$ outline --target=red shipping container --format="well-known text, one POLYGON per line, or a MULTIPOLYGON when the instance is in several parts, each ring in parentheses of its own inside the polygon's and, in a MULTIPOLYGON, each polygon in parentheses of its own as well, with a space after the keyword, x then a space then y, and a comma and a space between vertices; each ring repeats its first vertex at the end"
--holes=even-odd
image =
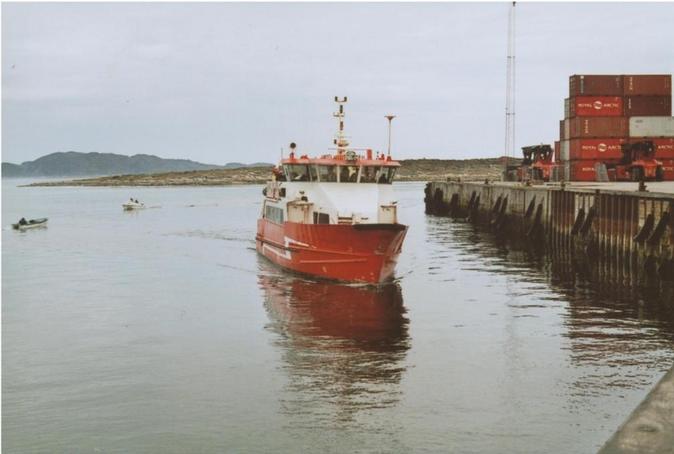
POLYGON ((655 147, 655 159, 674 159, 674 138, 631 138, 629 143, 634 143, 644 141, 652 141, 655 147))
POLYGON ((626 143, 628 139, 618 138, 603 138, 599 139, 574 139, 570 140, 569 151, 569 156, 571 160, 586 160, 590 159, 605 162, 609 160, 613 160, 622 158, 622 144, 626 143))
POLYGON ((569 96, 599 95, 600 96, 623 96, 623 76, 619 75, 571 75, 569 82, 569 96))
POLYGON ((623 101, 622 97, 594 96, 577 96, 569 99, 569 107, 568 118, 579 116, 600 116, 607 117, 623 115, 623 101))
POLYGON ((572 119, 566 120, 570 123, 569 130, 569 138, 620 138, 628 136, 628 119, 625 117, 577 117, 572 119))
POLYGON ((671 75, 625 75, 623 78, 623 95, 654 95, 671 96, 672 92, 671 75))
POLYGON ((671 99, 671 95, 669 96, 626 96, 624 99, 624 108, 625 116, 670 116, 672 112, 671 99))
POLYGON ((599 163, 595 160, 582 160, 578 161, 569 161, 567 167, 569 170, 569 181, 596 181, 596 174, 595 164, 599 163))

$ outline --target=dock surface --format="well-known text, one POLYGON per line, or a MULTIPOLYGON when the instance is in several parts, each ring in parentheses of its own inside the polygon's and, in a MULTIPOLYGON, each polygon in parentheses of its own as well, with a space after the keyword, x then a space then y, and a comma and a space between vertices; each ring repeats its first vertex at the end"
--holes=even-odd
POLYGON ((639 406, 632 413, 627 420, 606 443, 599 452, 599 454, 655 454, 674 453, 674 366, 658 383, 639 406))

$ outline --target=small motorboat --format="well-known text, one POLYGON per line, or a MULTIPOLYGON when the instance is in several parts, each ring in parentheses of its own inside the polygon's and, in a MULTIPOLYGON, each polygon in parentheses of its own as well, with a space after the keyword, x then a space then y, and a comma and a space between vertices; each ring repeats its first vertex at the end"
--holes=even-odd
POLYGON ((133 210, 142 209, 146 208, 144 203, 140 202, 136 199, 131 199, 122 205, 124 210, 133 210))
POLYGON ((18 222, 11 226, 16 230, 24 230, 41 227, 46 227, 48 218, 42 218, 27 220, 23 218, 18 222))

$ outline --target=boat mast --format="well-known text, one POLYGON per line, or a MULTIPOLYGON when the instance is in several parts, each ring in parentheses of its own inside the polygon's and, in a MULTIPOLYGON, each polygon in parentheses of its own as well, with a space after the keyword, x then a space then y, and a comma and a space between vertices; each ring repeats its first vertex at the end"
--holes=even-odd
POLYGON ((345 153, 349 144, 349 143, 344 133, 344 105, 347 101, 347 97, 340 98, 335 96, 334 100, 339 106, 339 110, 332 115, 338 119, 339 127, 338 131, 335 136, 334 143, 337 149, 337 154, 340 155, 345 153))
POLYGON ((505 124, 505 143, 504 178, 507 178, 507 168, 509 157, 514 156, 515 150, 515 76, 516 72, 515 57, 515 10, 516 2, 513 0, 508 16, 507 62, 506 87, 505 124))

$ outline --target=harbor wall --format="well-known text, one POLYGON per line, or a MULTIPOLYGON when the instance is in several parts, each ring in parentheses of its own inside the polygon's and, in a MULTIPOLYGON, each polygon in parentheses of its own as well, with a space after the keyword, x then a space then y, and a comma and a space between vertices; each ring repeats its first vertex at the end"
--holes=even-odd
POLYGON ((520 183, 447 181, 427 183, 425 190, 426 214, 463 218, 475 223, 485 225, 497 233, 521 240, 531 245, 550 246, 555 250, 583 257, 604 268, 603 274, 611 275, 618 279, 661 280, 674 281, 674 193, 665 192, 625 190, 618 185, 597 188, 569 185, 551 185, 527 186, 520 183))

